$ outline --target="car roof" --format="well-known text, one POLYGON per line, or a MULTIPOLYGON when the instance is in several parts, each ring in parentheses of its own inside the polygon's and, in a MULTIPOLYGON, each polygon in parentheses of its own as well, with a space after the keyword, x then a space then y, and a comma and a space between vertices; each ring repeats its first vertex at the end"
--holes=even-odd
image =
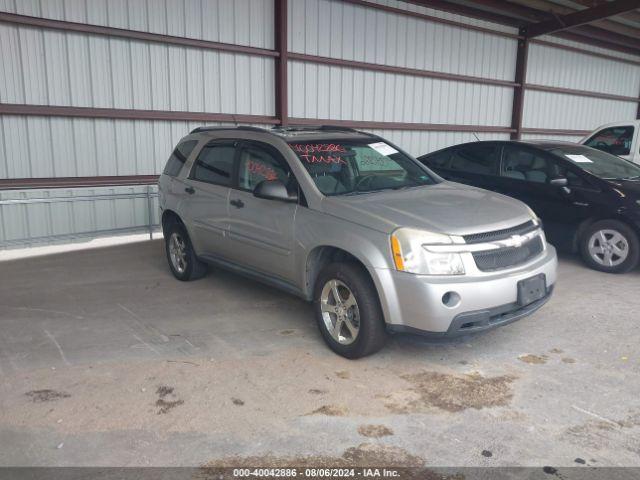
POLYGON ((512 143, 522 143, 542 149, 549 150, 557 148, 568 147, 575 147, 590 148, 583 145, 574 142, 570 142, 553 140, 546 140, 543 139, 539 140, 535 140, 515 141, 512 143))
POLYGON ((250 131, 258 134, 273 135, 283 139, 288 142, 293 141, 315 141, 325 139, 339 140, 348 139, 378 139, 376 135, 341 126, 325 125, 302 127, 283 127, 277 126, 269 129, 251 126, 241 126, 225 126, 199 127, 189 132, 192 134, 212 132, 233 131, 250 131))
POLYGON ((460 148, 473 145, 488 144, 499 144, 524 145, 543 150, 552 150, 558 148, 567 147, 590 148, 580 144, 571 142, 556 141, 558 140, 530 139, 532 140, 485 140, 470 142, 449 146, 427 154, 422 155, 421 157, 427 157, 446 150, 460 148))

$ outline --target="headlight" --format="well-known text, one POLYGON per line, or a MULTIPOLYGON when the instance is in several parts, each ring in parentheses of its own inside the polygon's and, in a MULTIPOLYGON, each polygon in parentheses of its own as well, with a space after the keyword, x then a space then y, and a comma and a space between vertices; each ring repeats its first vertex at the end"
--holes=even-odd
POLYGON ((394 261, 397 270, 415 274, 434 275, 463 275, 465 271, 461 256, 457 253, 439 253, 430 251, 428 247, 434 245, 444 245, 453 243, 451 236, 410 228, 399 228, 391 235, 391 244, 394 261))
POLYGON ((537 224, 541 224, 541 222, 539 218, 535 212, 527 205, 525 205, 533 221, 537 224))

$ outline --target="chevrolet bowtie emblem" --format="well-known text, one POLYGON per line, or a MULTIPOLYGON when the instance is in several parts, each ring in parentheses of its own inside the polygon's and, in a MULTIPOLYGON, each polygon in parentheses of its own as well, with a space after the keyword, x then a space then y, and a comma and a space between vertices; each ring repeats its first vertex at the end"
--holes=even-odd
POLYGON ((520 247, 523 245, 524 241, 525 240, 523 236, 519 235, 513 235, 510 239, 514 247, 520 247))

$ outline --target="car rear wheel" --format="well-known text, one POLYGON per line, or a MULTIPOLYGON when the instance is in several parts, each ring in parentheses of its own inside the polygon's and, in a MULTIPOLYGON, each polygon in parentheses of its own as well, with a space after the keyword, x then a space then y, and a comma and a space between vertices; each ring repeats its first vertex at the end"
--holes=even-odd
POLYGON ((386 338, 385 324, 376 290, 368 274, 358 265, 351 263, 334 263, 327 266, 320 274, 317 280, 314 293, 314 306, 317 323, 325 341, 332 350, 342 356, 353 359, 363 357, 376 352, 384 345, 386 338))
POLYGON ((169 225, 164 233, 165 237, 165 247, 168 263, 173 274, 178 280, 187 281, 203 277, 207 271, 207 265, 198 259, 196 255, 186 230, 182 224, 176 222, 169 225))
POLYGON ((583 259, 591 268, 608 273, 625 273, 635 268, 638 264, 640 257, 640 242, 636 233, 628 226, 622 222, 615 220, 605 220, 596 222, 586 229, 581 238, 580 248, 583 259))

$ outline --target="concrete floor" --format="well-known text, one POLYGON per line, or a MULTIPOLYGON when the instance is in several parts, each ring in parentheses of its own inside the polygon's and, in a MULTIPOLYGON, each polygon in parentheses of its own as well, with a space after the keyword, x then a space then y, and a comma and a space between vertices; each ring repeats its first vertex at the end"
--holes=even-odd
POLYGON ((418 464, 458 466, 572 466, 580 458, 588 465, 640 466, 640 272, 617 277, 588 270, 571 257, 561 259, 559 281, 553 300, 534 316, 480 336, 438 343, 411 336, 395 336, 381 353, 355 362, 339 358, 325 347, 314 323, 310 306, 298 299, 217 269, 198 282, 182 283, 173 279, 166 265, 160 240, 0 263, 0 465, 162 465, 326 463, 371 457, 400 465, 418 464))

